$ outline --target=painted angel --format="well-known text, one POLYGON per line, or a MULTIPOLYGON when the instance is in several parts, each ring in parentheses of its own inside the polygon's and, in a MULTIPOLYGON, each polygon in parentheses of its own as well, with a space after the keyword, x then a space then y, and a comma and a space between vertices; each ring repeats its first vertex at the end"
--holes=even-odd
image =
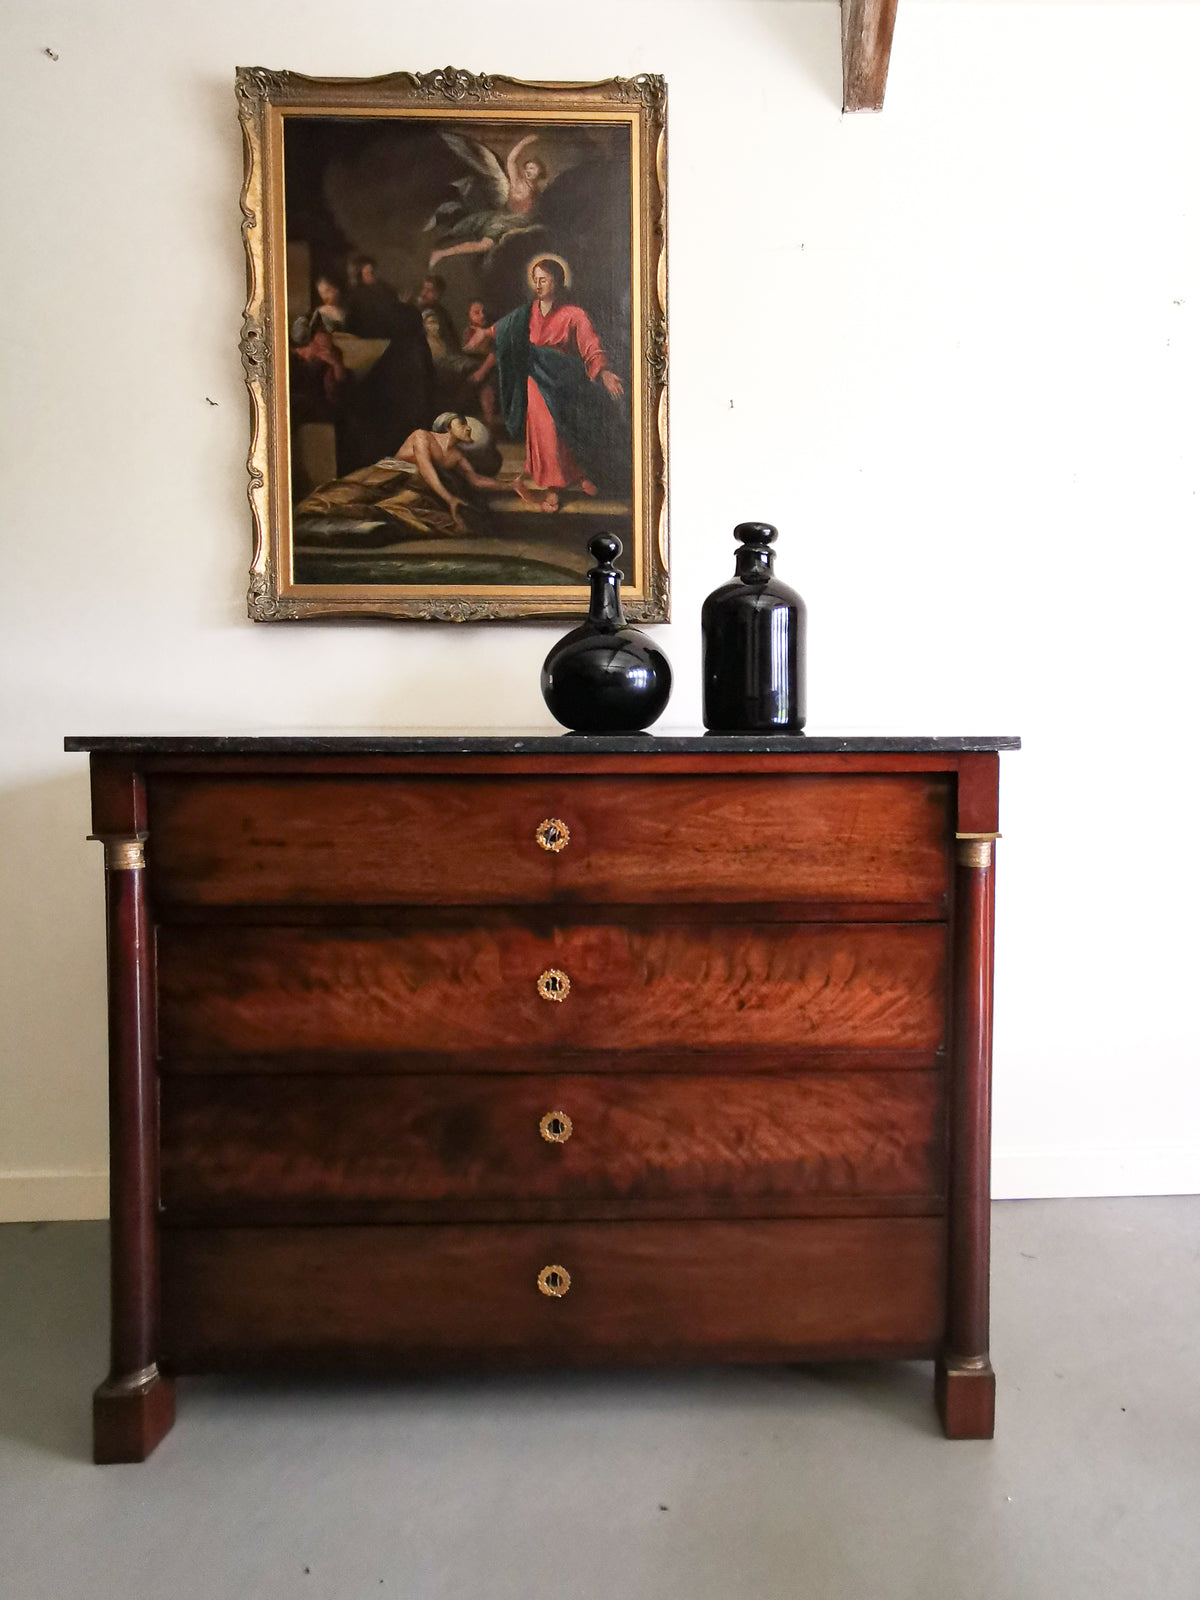
POLYGON ((549 180, 545 163, 527 152, 540 136, 531 133, 510 149, 504 167, 490 148, 478 140, 445 130, 441 136, 450 149, 473 170, 452 183, 458 197, 439 206, 426 225, 426 231, 441 229, 441 242, 429 257, 430 269, 447 256, 489 253, 504 237, 536 229, 530 217, 549 180))

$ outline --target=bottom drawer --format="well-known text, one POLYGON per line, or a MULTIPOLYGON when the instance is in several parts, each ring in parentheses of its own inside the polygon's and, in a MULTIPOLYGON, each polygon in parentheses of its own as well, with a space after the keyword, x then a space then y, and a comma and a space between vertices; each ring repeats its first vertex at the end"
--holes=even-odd
POLYGON ((356 1365, 643 1363, 694 1360, 766 1361, 881 1355, 916 1357, 934 1355, 943 1329, 944 1221, 936 1216, 741 1222, 287 1228, 179 1229, 162 1231, 162 1357, 168 1370, 192 1371, 250 1364, 351 1362, 356 1365), (558 1273, 557 1297, 538 1286, 547 1267, 558 1273))

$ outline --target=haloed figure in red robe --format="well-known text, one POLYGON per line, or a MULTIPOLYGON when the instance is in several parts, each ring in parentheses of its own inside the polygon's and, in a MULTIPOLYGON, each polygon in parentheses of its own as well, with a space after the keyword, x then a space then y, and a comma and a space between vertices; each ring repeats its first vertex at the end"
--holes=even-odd
POLYGON ((499 320, 494 329, 503 412, 509 436, 526 440, 525 474, 543 491, 542 509, 556 512, 561 505, 560 490, 577 488, 590 497, 599 493, 594 477, 609 431, 603 409, 623 400, 625 386, 612 368, 587 311, 563 298, 567 278, 563 262, 549 256, 534 262, 529 275, 535 298, 530 306, 521 307, 499 320))

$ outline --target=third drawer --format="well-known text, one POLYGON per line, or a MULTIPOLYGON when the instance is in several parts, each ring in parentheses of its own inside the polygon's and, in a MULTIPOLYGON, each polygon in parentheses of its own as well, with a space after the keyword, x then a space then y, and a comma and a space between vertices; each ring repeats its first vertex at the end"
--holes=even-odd
POLYGON ((936 1071, 869 1071, 739 1075, 440 1075, 176 1075, 163 1078, 161 1108, 162 1196, 167 1220, 298 1221, 465 1218, 787 1215, 900 1209, 941 1210, 945 1170, 942 1074, 936 1071))

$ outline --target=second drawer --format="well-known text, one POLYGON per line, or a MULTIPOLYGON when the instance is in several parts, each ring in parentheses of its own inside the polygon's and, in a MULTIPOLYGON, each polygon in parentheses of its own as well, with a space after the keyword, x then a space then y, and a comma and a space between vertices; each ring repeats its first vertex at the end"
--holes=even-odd
POLYGON ((937 1051, 945 1032, 946 932, 944 924, 675 924, 647 919, 644 924, 410 924, 395 929, 255 926, 164 926, 157 933, 159 1050, 173 1064, 205 1057, 232 1071, 234 1057, 307 1052, 318 1056, 354 1052, 409 1055, 556 1051, 737 1051, 825 1049, 937 1051))
POLYGON ((935 1071, 866 1071, 765 1075, 357 1076, 291 1075, 164 1077, 161 1110, 162 1198, 168 1220, 208 1219, 271 1221, 441 1217, 767 1215, 838 1209, 894 1209, 898 1199, 926 1211, 938 1211, 944 1190, 942 1075, 935 1071))

